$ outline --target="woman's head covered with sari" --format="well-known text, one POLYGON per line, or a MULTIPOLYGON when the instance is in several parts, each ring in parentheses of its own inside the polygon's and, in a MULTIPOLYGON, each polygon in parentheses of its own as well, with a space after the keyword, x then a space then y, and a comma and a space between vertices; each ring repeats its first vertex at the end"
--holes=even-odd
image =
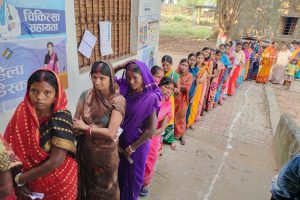
MULTIPOLYGON (((37 92, 30 87, 34 84, 43 82, 49 85, 55 89, 55 97, 53 101, 50 106, 53 113, 57 111, 66 109, 67 101, 65 93, 60 83, 58 76, 52 71, 48 69, 40 69, 32 73, 28 80, 27 90, 23 101, 19 105, 16 110, 5 131, 4 137, 10 145, 11 144, 13 150, 22 162, 25 169, 29 169, 38 164, 43 160, 44 160, 48 157, 48 153, 47 153, 39 146, 40 130, 40 125, 37 114, 37 110, 45 108, 49 102, 45 103, 40 100, 37 103, 36 99, 33 99, 31 94, 37 92), (34 151, 31 151, 27 148, 30 147, 30 149, 34 149, 34 151)), ((46 100, 48 94, 44 94, 46 100)))
POLYGON ((124 96, 125 96, 132 90, 127 81, 127 77, 126 79, 127 73, 128 71, 132 71, 141 75, 142 76, 143 86, 143 93, 155 93, 159 99, 160 100, 162 99, 162 95, 160 90, 146 64, 140 61, 131 61, 133 62, 129 62, 125 67, 125 69, 122 77, 119 81, 120 93, 124 96))
MULTIPOLYGON (((109 77, 109 89, 111 94, 115 94, 119 93, 118 90, 119 89, 118 86, 115 81, 114 76, 115 76, 112 65, 110 62, 106 61, 97 61, 92 65, 90 75, 93 76, 93 74, 98 73, 99 73, 102 75, 109 77)), ((95 88, 95 84, 93 83, 94 88, 95 88)))
POLYGON ((75 118, 79 118, 82 117, 86 123, 91 124, 95 124, 103 126, 107 126, 100 120, 104 115, 109 119, 113 109, 117 107, 120 112, 124 115, 125 113, 124 108, 125 102, 124 98, 119 94, 119 88, 115 80, 113 68, 110 62, 104 61, 97 61, 92 65, 90 74, 92 83, 93 83, 93 88, 87 91, 82 93, 76 108, 75 118))

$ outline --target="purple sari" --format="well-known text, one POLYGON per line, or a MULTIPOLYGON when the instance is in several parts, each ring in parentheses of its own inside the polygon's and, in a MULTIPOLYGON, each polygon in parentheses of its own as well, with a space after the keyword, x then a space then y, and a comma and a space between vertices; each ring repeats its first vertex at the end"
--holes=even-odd
MULTIPOLYGON (((128 88, 125 75, 126 75, 125 70, 122 77, 118 82, 120 87, 120 92, 126 99, 126 112, 122 127, 124 130, 119 140, 119 145, 122 149, 126 149, 131 144, 137 140, 148 127, 147 118, 154 112, 158 112, 159 108, 159 103, 162 99, 162 95, 151 74, 146 64, 139 61, 135 61, 131 63, 138 65, 143 78, 144 88, 142 93, 134 93, 129 96, 127 92, 128 88)), ((130 164, 128 160, 120 153, 119 176, 119 184, 121 196, 120 200, 137 200, 144 181, 145 164, 150 146, 150 140, 148 140, 137 148, 135 152, 130 156, 134 164, 130 164)), ((127 69, 130 63, 124 68, 127 69)))

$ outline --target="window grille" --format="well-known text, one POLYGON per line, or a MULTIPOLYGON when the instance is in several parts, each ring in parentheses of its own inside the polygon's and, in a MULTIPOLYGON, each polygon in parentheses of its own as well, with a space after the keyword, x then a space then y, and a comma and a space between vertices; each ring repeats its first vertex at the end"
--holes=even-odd
POLYGON ((87 29, 97 37, 97 41, 92 53, 90 59, 86 58, 82 54, 78 52, 79 68, 82 69, 88 67, 96 61, 99 61, 100 59, 107 60, 113 60, 130 54, 130 32, 131 10, 131 0, 74 0, 75 18, 76 27, 77 43, 78 47, 85 31, 87 29), (99 21, 108 21, 112 22, 112 44, 113 54, 106 56, 102 56, 100 50, 100 37, 99 21))
POLYGON ((297 26, 298 18, 296 17, 283 17, 283 24, 284 22, 283 26, 282 35, 293 35, 295 30, 296 24, 297 26))

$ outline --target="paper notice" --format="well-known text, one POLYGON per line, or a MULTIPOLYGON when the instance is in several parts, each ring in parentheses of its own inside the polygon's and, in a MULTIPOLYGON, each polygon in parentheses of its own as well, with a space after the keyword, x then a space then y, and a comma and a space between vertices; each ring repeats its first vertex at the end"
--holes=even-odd
POLYGON ((92 51, 95 45, 97 40, 96 36, 93 35, 90 31, 86 30, 85 31, 85 32, 81 42, 79 46, 78 51, 85 56, 85 57, 90 58, 91 56, 92 51))
POLYGON ((113 53, 111 43, 111 22, 107 21, 101 21, 100 23, 99 21, 100 33, 100 45, 101 55, 104 56, 108 55, 113 53))
POLYGON ((78 51, 85 56, 85 57, 90 58, 93 48, 92 47, 88 45, 88 43, 83 40, 82 40, 79 46, 78 51))

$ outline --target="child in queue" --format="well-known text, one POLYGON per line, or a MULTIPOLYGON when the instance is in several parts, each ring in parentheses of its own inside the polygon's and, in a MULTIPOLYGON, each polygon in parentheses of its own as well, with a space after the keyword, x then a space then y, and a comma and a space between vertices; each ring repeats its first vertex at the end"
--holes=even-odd
MULTIPOLYGON (((179 74, 172 69, 173 61, 171 56, 167 55, 166 55, 162 57, 162 66, 164 70, 165 74, 164 73, 165 77, 167 77, 171 78, 174 82, 175 89, 174 90, 174 94, 176 94, 179 92, 180 84, 180 78, 179 74)), ((174 142, 174 117, 173 117, 171 121, 169 122, 167 127, 163 136, 163 142, 171 145, 171 149, 174 150, 176 149, 176 146, 174 142)), ((171 105, 172 103, 172 108, 173 116, 174 116, 175 108, 174 100, 174 96, 173 93, 170 97, 171 105)))
MULTIPOLYGON (((160 88, 163 95, 163 99, 160 103, 160 109, 158 113, 158 120, 157 129, 151 139, 150 148, 146 162, 146 165, 144 177, 144 184, 141 190, 140 195, 143 196, 147 196, 149 191, 148 188, 152 178, 155 166, 158 156, 159 147, 160 147, 161 136, 164 132, 168 122, 172 119, 173 115, 172 111, 172 107, 170 99, 171 94, 172 95, 174 88, 174 83, 172 79, 168 77, 163 77, 160 81, 158 85, 160 88)), ((152 74, 154 77, 159 71, 160 70, 156 70, 156 74, 152 74)), ((153 67, 150 72, 154 71, 153 67)), ((158 69, 156 66, 155 69, 158 69)))

